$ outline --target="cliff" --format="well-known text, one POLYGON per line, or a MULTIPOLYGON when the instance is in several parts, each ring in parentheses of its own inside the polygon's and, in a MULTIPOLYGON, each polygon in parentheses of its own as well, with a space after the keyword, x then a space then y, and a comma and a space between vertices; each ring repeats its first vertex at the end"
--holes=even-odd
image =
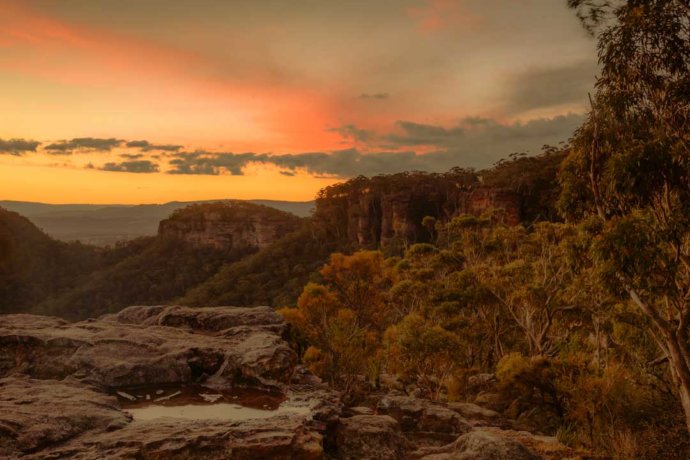
POLYGON ((512 225, 521 223, 520 197, 511 190, 483 185, 478 175, 470 171, 456 169, 444 174, 406 173, 369 178, 361 177, 329 187, 322 191, 316 201, 315 219, 339 237, 345 239, 356 248, 396 247, 413 243, 430 241, 433 237, 433 229, 423 224, 424 218, 428 216, 443 222, 462 214, 479 215, 490 210, 494 210, 505 223, 512 225))
POLYGON ((180 239, 196 247, 211 247, 222 250, 245 248, 261 249, 271 244, 281 237, 298 229, 301 224, 301 219, 291 214, 261 205, 238 201, 227 201, 214 203, 194 205, 175 211, 171 217, 160 222, 158 232, 159 236, 180 239))

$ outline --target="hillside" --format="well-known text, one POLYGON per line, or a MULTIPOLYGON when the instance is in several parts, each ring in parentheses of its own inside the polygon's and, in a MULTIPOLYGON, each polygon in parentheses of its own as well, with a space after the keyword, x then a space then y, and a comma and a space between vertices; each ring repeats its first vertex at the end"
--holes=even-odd
POLYGON ((142 237, 112 249, 99 250, 103 255, 104 262, 65 290, 44 297, 31 311, 71 318, 82 318, 115 311, 132 304, 153 304, 163 302, 183 295, 186 291, 214 275, 221 266, 240 259, 256 251, 264 244, 268 244, 282 235, 298 228, 301 224, 301 218, 268 207, 242 202, 224 202, 194 205, 176 212, 161 225, 161 230, 156 237, 142 237), (205 245, 193 236, 198 229, 224 229, 222 243, 212 241, 205 245), (274 233, 266 231, 271 225, 275 227, 274 233), (169 228, 175 228, 177 232, 171 232, 169 228))
MULTIPOLYGON (((263 305, 280 306, 294 303, 306 282, 319 278, 316 273, 334 251, 348 253, 361 249, 382 249, 388 255, 400 255, 412 244, 432 242, 438 237, 436 227, 461 214, 480 214, 491 211, 505 223, 531 225, 535 220, 553 219, 557 184, 555 177, 563 153, 547 152, 537 157, 515 157, 489 170, 477 172, 457 169, 441 174, 417 172, 356 178, 321 190, 312 219, 303 219, 271 207, 240 201, 230 201, 195 204, 175 209, 161 219, 156 236, 140 237, 110 248, 99 248, 59 242, 51 239, 25 218, 8 211, 5 239, 11 261, 6 263, 5 298, 15 300, 15 307, 3 303, 3 308, 81 318, 114 311, 131 304, 150 304, 173 301, 190 305, 263 305)), ((104 223, 112 219, 133 223, 151 220, 181 203, 93 209, 87 211, 104 223)), ((82 205, 63 206, 59 218, 79 219, 85 209, 82 205)), ((47 205, 35 206, 23 204, 23 209, 44 212, 47 205)))
POLYGON ((24 311, 43 298, 53 296, 82 284, 81 278, 101 265, 104 260, 102 251, 77 243, 66 243, 57 241, 47 236, 26 218, 16 213, 0 208, 0 312, 24 311))

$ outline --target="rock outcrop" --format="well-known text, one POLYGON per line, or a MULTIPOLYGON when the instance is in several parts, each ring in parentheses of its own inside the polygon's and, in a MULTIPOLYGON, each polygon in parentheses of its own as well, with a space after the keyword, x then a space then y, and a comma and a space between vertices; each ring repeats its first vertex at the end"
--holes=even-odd
POLYGON ((430 216, 443 223, 460 214, 478 215, 493 209, 506 224, 517 224, 521 221, 520 200, 516 194, 508 190, 484 186, 477 175, 462 171, 452 171, 445 174, 406 173, 370 178, 361 177, 326 188, 316 201, 315 218, 325 225, 330 226, 333 232, 349 241, 356 248, 373 248, 403 245, 433 240, 434 230, 423 224, 424 217, 430 216))
POLYGON ((403 432, 415 439, 419 443, 429 444, 446 443, 453 441, 461 434, 470 430, 471 426, 456 412, 440 404, 426 400, 405 396, 384 396, 377 404, 377 413, 389 415, 399 422, 403 432))
POLYGON ((174 212, 171 217, 160 222, 158 233, 160 237, 170 237, 182 240, 196 247, 212 247, 222 250, 234 250, 251 248, 258 249, 266 247, 285 235, 298 229, 301 224, 301 219, 294 215, 269 207, 241 201, 225 201, 213 203, 192 205, 174 212))
POLYGON ((323 434, 335 422, 339 409, 338 396, 307 371, 297 366, 297 356, 282 338, 286 327, 281 318, 268 307, 242 308, 211 308, 161 307, 130 307, 115 315, 74 323, 55 318, 30 315, 6 315, 0 322, 0 458, 70 458, 81 459, 104 458, 238 458, 281 458, 314 459, 323 457, 323 434), (134 421, 123 405, 128 400, 144 401, 131 388, 199 385, 220 392, 241 386, 269 392, 301 410, 239 421, 228 420, 169 418, 134 421))
POLYGON ((495 432, 477 429, 463 435, 451 444, 437 449, 431 448, 421 450, 414 455, 422 460, 519 460, 539 460, 540 458, 528 450, 525 446, 513 439, 501 435, 495 432))
POLYGON ((70 376, 110 387, 117 387, 148 384, 178 384, 203 382, 207 385, 225 386, 240 382, 245 384, 264 387, 278 387, 288 382, 297 362, 297 356, 278 333, 284 326, 280 317, 269 306, 243 309, 226 308, 146 307, 131 307, 118 314, 102 319, 71 323, 55 318, 30 315, 6 315, 0 327, 0 376, 22 373, 36 379, 62 379, 70 376))
POLYGON ((31 315, 8 315, 0 317, 0 459, 45 459, 301 459, 386 460, 425 459, 548 460, 581 458, 552 438, 514 430, 502 415, 474 404, 434 402, 397 393, 371 393, 361 405, 342 410, 338 395, 297 362, 297 356, 284 339, 287 327, 279 315, 267 307, 239 308, 194 308, 175 306, 136 306, 101 318, 72 323, 57 318, 31 315), (180 411, 192 402, 196 416, 183 416, 180 411), (197 407, 223 403, 219 411, 197 407), (154 407, 155 414, 144 418, 141 412, 154 407), (226 416, 239 410, 243 417, 226 416))
POLYGON ((498 413, 471 403, 430 401, 405 395, 393 390, 389 393, 370 394, 365 401, 366 406, 355 406, 343 410, 336 432, 336 446, 334 452, 335 458, 369 460, 393 459, 456 460, 582 460, 593 457, 580 454, 562 444, 554 437, 537 435, 524 431, 515 431, 513 421, 498 413), (400 446, 401 452, 392 446, 400 446))
POLYGON ((363 459, 396 460, 405 457, 408 447, 408 443, 402 435, 398 422, 394 418, 384 415, 357 415, 352 417, 342 419, 337 428, 336 436, 337 450, 338 457, 343 460, 359 460, 363 459))

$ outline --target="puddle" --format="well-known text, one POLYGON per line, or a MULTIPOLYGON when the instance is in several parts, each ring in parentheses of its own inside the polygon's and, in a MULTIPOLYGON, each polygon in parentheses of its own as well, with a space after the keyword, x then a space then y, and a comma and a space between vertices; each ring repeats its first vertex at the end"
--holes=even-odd
POLYGON ((234 421, 267 418, 282 414, 297 414, 306 415, 310 412, 308 407, 299 407, 284 405, 272 410, 250 408, 235 404, 221 403, 201 405, 162 406, 153 404, 145 407, 124 409, 133 416, 134 420, 151 420, 163 417, 167 417, 197 420, 230 420, 234 421))
POLYGON ((285 399, 283 395, 248 389, 235 389, 228 391, 219 391, 201 386, 147 386, 139 387, 120 388, 115 392, 123 409, 132 415, 135 420, 150 420, 165 417, 199 420, 242 420, 268 418, 283 414, 293 414, 308 415, 310 411, 308 407, 290 405, 285 399))

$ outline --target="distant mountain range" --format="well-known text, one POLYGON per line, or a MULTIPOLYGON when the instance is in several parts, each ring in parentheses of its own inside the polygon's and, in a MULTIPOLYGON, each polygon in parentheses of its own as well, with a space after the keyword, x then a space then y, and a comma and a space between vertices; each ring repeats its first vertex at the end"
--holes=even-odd
MULTIPOLYGON (((49 204, 32 202, 0 200, 0 207, 20 214, 28 218, 38 227, 53 238, 64 241, 75 241, 102 246, 143 236, 155 235, 160 221, 168 217, 174 211, 192 204, 216 202, 221 200, 182 202, 176 201, 160 204, 125 205, 63 204, 49 204)), ((246 200, 252 203, 264 205, 302 217, 309 216, 314 205, 313 201, 299 202, 268 200, 246 200)))

